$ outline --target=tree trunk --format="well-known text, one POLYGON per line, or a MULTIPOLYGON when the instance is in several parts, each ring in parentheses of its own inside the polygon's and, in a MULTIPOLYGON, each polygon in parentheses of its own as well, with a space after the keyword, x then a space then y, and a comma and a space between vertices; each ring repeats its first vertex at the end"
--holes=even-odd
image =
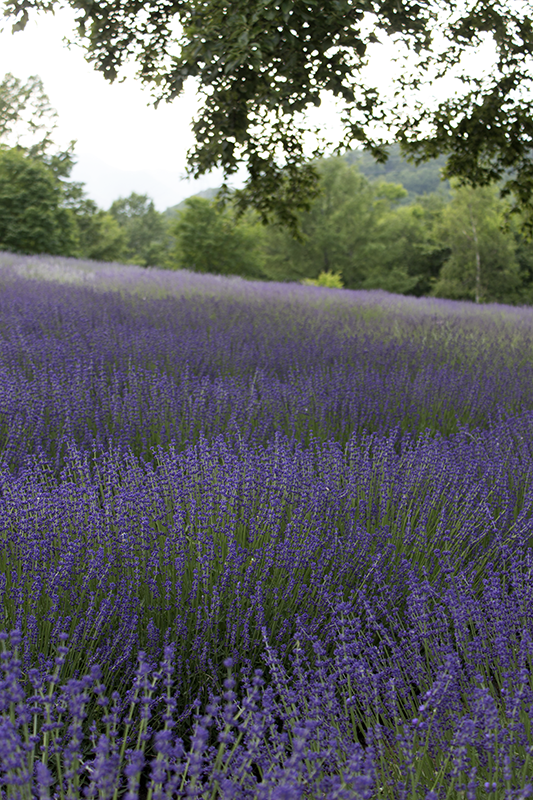
POLYGON ((481 289, 481 262, 478 237, 474 217, 472 212, 472 208, 469 204, 470 221, 473 234, 474 245, 475 249, 476 271, 475 298, 475 303, 480 303, 481 289))

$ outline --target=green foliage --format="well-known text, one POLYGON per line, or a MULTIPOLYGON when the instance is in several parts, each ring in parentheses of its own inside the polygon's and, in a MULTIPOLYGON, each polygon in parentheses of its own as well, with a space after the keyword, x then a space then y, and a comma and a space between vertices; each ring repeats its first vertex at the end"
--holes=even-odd
POLYGON ((67 181, 74 166, 73 141, 66 150, 54 151, 52 137, 56 124, 57 114, 51 107, 40 78, 32 75, 25 84, 9 72, 0 84, 0 140, 4 141, 4 152, 12 152, 4 164, 2 195, 4 199, 3 222, 3 247, 22 252, 42 252, 78 256, 104 260, 121 258, 125 253, 124 242, 118 247, 122 233, 112 218, 106 219, 93 202, 85 197, 83 184, 67 181), (11 138, 17 142, 16 149, 9 151, 5 145, 11 138), (36 192, 31 188, 35 179, 36 192))
POLYGON ((442 244, 435 242, 433 232, 435 221, 439 219, 445 204, 441 195, 435 194, 422 197, 414 204, 391 209, 381 217, 374 233, 374 243, 371 263, 369 260, 367 276, 363 282, 362 289, 382 289, 394 293, 422 296, 430 292, 438 276, 443 262, 449 254, 449 250, 442 244))
MULTIPOLYGON (((321 94, 328 91, 344 105, 344 131, 337 144, 340 151, 359 143, 384 162, 388 144, 398 140, 403 152, 423 161, 448 153, 446 174, 480 186, 503 178, 505 191, 512 191, 518 208, 529 209, 533 225, 533 174, 530 157, 533 122, 532 74, 529 61, 533 51, 533 32, 530 3, 431 0, 353 4, 352 0, 264 2, 204 0, 164 4, 156 0, 124 0, 116 5, 104 0, 68 0, 77 13, 77 32, 86 46, 90 62, 112 82, 132 55, 138 60, 140 78, 152 86, 155 102, 171 102, 182 93, 188 78, 194 78, 204 101, 193 127, 196 142, 188 155, 189 173, 197 177, 219 167, 230 177, 244 162, 251 177, 238 199, 240 209, 251 204, 263 217, 296 227, 298 211, 307 211, 318 187, 316 170, 308 160, 309 123, 302 122, 302 112, 321 103, 321 94), (363 78, 368 46, 389 37, 402 44, 411 62, 403 69, 401 62, 392 77, 396 90, 383 96, 363 78), (494 43, 496 63, 479 78, 460 57, 488 40, 494 43), (458 77, 449 96, 439 84, 442 100, 430 103, 416 91, 453 72, 458 77), (376 136, 376 121, 385 134, 376 136), (176 24, 181 31, 176 43, 176 24)), ((60 0, 4 0, 4 14, 15 22, 13 30, 23 30, 31 13, 42 9, 53 10, 60 0)), ((327 152, 326 136, 318 130, 314 159, 327 152)))
POLYGON ((258 278, 263 276, 261 245, 264 234, 263 226, 249 214, 237 219, 234 210, 230 207, 223 208, 218 204, 201 197, 193 197, 186 200, 184 210, 179 215, 171 230, 176 237, 177 242, 174 254, 174 262, 177 267, 189 269, 200 272, 209 272, 226 275, 239 275, 250 278, 258 278))
POLYGON ((453 189, 453 199, 442 211, 441 219, 436 223, 435 234, 445 246, 450 248, 451 254, 444 264, 434 288, 434 296, 481 302, 518 302, 521 282, 519 265, 516 256, 516 243, 511 233, 504 230, 505 215, 508 210, 508 204, 498 198, 494 187, 482 187, 475 189, 456 185, 453 189))
MULTIPOLYGON (((0 84, 0 140, 27 135, 33 142, 27 146, 0 150, 0 247, 16 251, 75 255, 96 260, 175 268, 184 267, 200 271, 279 280, 298 280, 308 284, 363 289, 383 289, 396 293, 506 302, 533 302, 533 246, 521 232, 530 212, 509 221, 509 204, 497 198, 495 188, 468 189, 455 182, 450 204, 446 182, 441 182, 441 171, 456 171, 452 155, 450 170, 443 155, 421 168, 408 163, 400 146, 393 146, 388 163, 376 162, 371 152, 354 151, 341 158, 314 160, 302 171, 291 155, 281 168, 266 150, 257 149, 250 138, 247 142, 251 179, 245 189, 232 193, 223 185, 226 205, 199 196, 160 215, 149 196, 133 193, 114 202, 107 213, 86 197, 82 184, 68 181, 74 162, 73 141, 67 150, 53 153, 51 137, 56 117, 39 78, 33 75, 25 84, 8 73, 0 84), (264 227, 259 222, 277 217, 284 223, 264 227), (246 210, 250 204, 259 210, 259 215, 246 210)), ((239 162, 231 136, 221 144, 221 150, 234 166, 239 162)), ((274 126, 276 146, 285 147, 283 126, 274 126)), ((279 88, 278 98, 287 98, 286 88, 279 88)), ((438 150, 429 148, 427 153, 438 157, 438 150)), ((475 179, 482 184, 484 172, 475 179)))
POLYGON ((296 240, 285 230, 279 227, 267 229, 265 237, 265 272, 271 279, 286 280, 316 279, 320 273, 335 271, 341 273, 345 287, 353 289, 380 288, 399 293, 416 293, 417 288, 429 287, 434 273, 435 247, 430 240, 430 230, 435 209, 425 200, 423 205, 396 208, 407 193, 402 186, 385 182, 371 182, 361 174, 356 166, 349 166, 343 158, 322 160, 316 165, 321 178, 321 194, 313 203, 309 212, 300 214, 299 223, 302 234, 301 241, 296 240))
POLYGON ((512 218, 510 228, 513 234, 515 242, 515 255, 519 270, 521 282, 521 287, 519 303, 529 305, 533 305, 533 240, 529 237, 524 235, 522 226, 519 221, 512 218))
POLYGON ((51 143, 51 136, 56 126, 57 113, 50 105, 41 80, 38 76, 31 76, 25 83, 8 72, 0 83, 0 141, 8 142, 11 137, 15 138, 13 144, 21 145, 29 137, 31 144, 26 141, 26 146, 31 156, 44 153, 51 143))
POLYGON ((45 253, 61 255, 79 255, 79 235, 73 210, 63 207, 64 194, 62 186, 52 170, 40 161, 30 158, 21 148, 7 149, 0 149, 0 249, 23 253, 45 253))
POLYGON ((302 280, 302 284, 330 288, 343 288, 342 276, 340 272, 333 272, 325 271, 320 273, 317 279, 306 279, 302 280))
MULTIPOLYGON (((299 226, 302 233, 301 240, 295 240, 288 231, 279 226, 268 230, 266 242, 266 273, 273 279, 291 280, 316 279, 321 272, 340 271, 348 288, 357 288, 365 277, 365 260, 372 243, 372 233, 383 206, 383 199, 377 199, 378 190, 353 167, 349 167, 342 159, 329 159, 320 162, 315 166, 321 177, 321 192, 308 211, 299 214, 299 226)), ((399 195, 403 194, 401 188, 396 187, 399 195)))
POLYGON ((0 145, 15 145, 34 159, 39 160, 51 169, 57 178, 68 178, 74 165, 73 150, 76 142, 72 141, 66 150, 53 150, 54 146, 52 135, 56 127, 57 113, 51 106, 39 76, 31 76, 25 84, 8 72, 0 84, 0 145))
POLYGON ((77 220, 80 232, 80 249, 83 257, 99 261, 108 261, 121 262, 125 261, 126 245, 126 238, 125 233, 111 214, 100 209, 96 209, 93 213, 78 216, 77 220))
POLYGON ((82 184, 66 181, 74 167, 73 141, 67 150, 54 152, 52 138, 57 114, 51 107, 40 77, 32 76, 25 84, 8 73, 0 84, 0 141, 15 137, 17 142, 25 141, 27 146, 17 145, 21 159, 25 153, 30 160, 14 160, 10 167, 5 162, 2 194, 4 201, 2 239, 4 247, 22 252, 44 252, 55 254, 75 255, 96 260, 132 262, 140 264, 165 266, 170 246, 166 219, 155 210, 152 202, 144 195, 131 194, 130 198, 116 200, 109 213, 98 209, 96 203, 86 197, 82 184), (39 189, 33 194, 29 188, 34 178, 39 189), (14 177, 15 164, 18 170, 15 182, 8 186, 14 177), (65 229, 58 234, 58 224, 65 229))
MULTIPOLYGON (((171 242, 167 227, 167 221, 163 215, 155 209, 153 202, 146 194, 139 194, 132 192, 128 198, 120 198, 111 205, 109 213, 123 232, 125 238, 124 259, 129 263, 144 266, 152 266, 165 267, 169 265, 169 257, 171 242)), ((109 221, 105 223, 108 235, 113 236, 109 221)))
POLYGON ((64 196, 64 205, 74 213, 76 223, 78 228, 80 257, 100 261, 109 261, 124 262, 127 257, 126 234, 111 214, 100 209, 94 201, 86 196, 83 183, 63 182, 64 196))

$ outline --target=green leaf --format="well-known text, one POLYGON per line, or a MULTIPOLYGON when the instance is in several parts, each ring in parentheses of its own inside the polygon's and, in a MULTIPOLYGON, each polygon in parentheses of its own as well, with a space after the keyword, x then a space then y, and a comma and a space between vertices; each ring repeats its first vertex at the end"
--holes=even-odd
POLYGON ((12 27, 12 33, 24 30, 28 21, 29 17, 28 12, 24 10, 21 17, 18 22, 14 23, 12 27))

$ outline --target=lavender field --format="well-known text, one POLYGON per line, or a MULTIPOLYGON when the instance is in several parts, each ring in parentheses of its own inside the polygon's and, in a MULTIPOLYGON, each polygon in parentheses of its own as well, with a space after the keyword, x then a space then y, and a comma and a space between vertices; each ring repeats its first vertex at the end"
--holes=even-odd
POLYGON ((270 800, 515 800, 533 797, 533 310, 243 280, 0 252, 0 798, 270 800))

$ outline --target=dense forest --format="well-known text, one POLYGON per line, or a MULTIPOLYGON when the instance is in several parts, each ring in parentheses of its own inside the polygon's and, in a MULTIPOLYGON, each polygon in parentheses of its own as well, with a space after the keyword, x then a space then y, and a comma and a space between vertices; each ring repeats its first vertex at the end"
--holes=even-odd
MULTIPOLYGON (((159 213, 149 195, 133 193, 103 209, 87 196, 83 185, 69 180, 75 160, 73 150, 51 154, 49 134, 32 147, 2 143, 14 105, 25 87, 10 75, 0 86, 0 249, 24 253, 46 253, 145 266, 242 276, 251 279, 301 282, 353 289, 382 289, 394 293, 513 304, 533 304, 533 245, 524 235, 519 216, 510 214, 511 204, 501 198, 497 185, 474 189, 442 180, 443 156, 417 167, 401 156, 399 147, 392 147, 386 164, 379 163, 366 151, 351 151, 342 157, 320 159, 316 164, 321 177, 321 192, 306 212, 298 212, 299 235, 280 224, 264 225, 254 210, 238 215, 232 193, 221 203, 214 187, 159 213)), ((47 100, 40 84, 31 86, 31 92, 41 91, 41 104, 47 100)))

